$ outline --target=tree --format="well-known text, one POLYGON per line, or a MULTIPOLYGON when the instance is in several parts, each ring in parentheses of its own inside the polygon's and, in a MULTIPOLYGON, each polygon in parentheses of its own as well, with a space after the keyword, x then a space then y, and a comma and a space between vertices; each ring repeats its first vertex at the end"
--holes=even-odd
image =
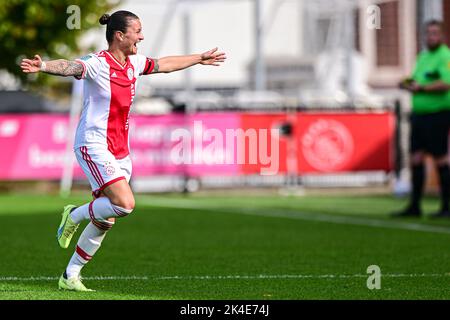
MULTIPOLYGON (((80 54, 79 39, 86 31, 99 26, 98 20, 101 15, 109 11, 118 4, 118 0, 11 0, 0 1, 0 50, 1 54, 0 69, 4 69, 16 76, 25 83, 30 80, 26 74, 22 73, 18 63, 23 56, 32 57, 36 54, 40 54, 44 58, 56 59, 61 58, 71 59, 80 54)), ((38 82, 46 81, 45 77, 39 77, 38 82)))

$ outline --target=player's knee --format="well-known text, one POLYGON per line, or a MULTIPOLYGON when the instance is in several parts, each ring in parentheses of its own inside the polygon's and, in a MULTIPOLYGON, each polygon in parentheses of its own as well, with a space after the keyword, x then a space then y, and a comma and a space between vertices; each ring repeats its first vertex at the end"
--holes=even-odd
POLYGON ((134 209, 134 201, 132 207, 130 204, 127 206, 121 206, 113 204, 112 205, 114 212, 118 215, 116 216, 123 217, 130 215, 134 209))
POLYGON ((99 229, 106 233, 108 231, 114 226, 115 222, 115 218, 109 218, 107 219, 97 219, 91 220, 94 225, 95 226, 99 229))
POLYGON ((129 195, 123 195, 111 200, 110 199, 111 203, 114 213, 118 216, 116 217, 123 217, 127 216, 133 212, 135 206, 135 202, 134 198, 132 194, 127 194, 129 195))
POLYGON ((120 207, 126 210, 133 210, 135 206, 135 201, 133 195, 129 195, 131 196, 123 196, 113 200, 111 203, 116 206, 120 207))

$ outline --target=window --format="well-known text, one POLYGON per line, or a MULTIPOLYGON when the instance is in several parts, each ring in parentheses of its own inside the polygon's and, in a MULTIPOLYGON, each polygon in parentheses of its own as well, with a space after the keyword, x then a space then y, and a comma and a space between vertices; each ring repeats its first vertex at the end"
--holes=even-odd
POLYGON ((381 11, 381 29, 376 30, 376 62, 377 66, 399 66, 400 63, 399 58, 399 5, 398 1, 388 2, 379 4, 381 11))

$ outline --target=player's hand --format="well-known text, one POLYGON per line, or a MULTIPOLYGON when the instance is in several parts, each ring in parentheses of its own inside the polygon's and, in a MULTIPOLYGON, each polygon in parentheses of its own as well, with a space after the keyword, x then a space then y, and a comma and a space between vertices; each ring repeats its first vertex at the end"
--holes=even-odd
POLYGON ((205 65, 220 66, 220 63, 224 62, 226 60, 226 56, 225 53, 221 52, 217 52, 218 48, 217 47, 201 54, 201 60, 200 64, 205 65))
POLYGON ((413 82, 414 84, 414 80, 410 78, 407 78, 403 80, 399 83, 399 88, 402 89, 409 90, 410 87, 413 82))
POLYGON ((35 55, 33 60, 27 59, 22 59, 22 61, 20 65, 21 68, 24 73, 34 73, 39 72, 42 64, 42 60, 40 56, 39 55, 35 55))
POLYGON ((406 79, 399 84, 400 88, 414 93, 415 92, 417 92, 421 90, 421 86, 415 81, 411 79, 406 79))
POLYGON ((409 86, 408 90, 413 93, 415 93, 419 92, 423 90, 423 87, 418 84, 415 82, 414 82, 409 86))

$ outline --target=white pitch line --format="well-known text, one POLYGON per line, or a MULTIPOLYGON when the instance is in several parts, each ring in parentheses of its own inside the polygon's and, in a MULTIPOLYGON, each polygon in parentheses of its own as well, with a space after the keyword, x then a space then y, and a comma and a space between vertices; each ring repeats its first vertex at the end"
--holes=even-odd
MULTIPOLYGON (((41 276, 21 277, 17 277, 11 276, 9 277, 0 277, 0 282, 5 281, 3 282, 18 281, 52 281, 59 280, 60 277, 46 276, 41 276)), ((90 277, 82 277, 83 280, 98 280, 102 281, 115 280, 148 280, 149 278, 145 276, 92 276, 90 277)))
MULTIPOLYGON (((366 278, 370 276, 370 274, 352 274, 354 275, 339 274, 335 275, 331 274, 316 275, 312 274, 289 274, 285 275, 220 275, 212 276, 214 275, 194 276, 166 276, 153 278, 152 280, 225 280, 229 279, 233 280, 235 279, 239 280, 241 279, 245 280, 247 279, 251 280, 264 279, 322 279, 327 278, 334 279, 357 278, 366 278)), ((408 278, 431 277, 450 277, 450 272, 445 274, 381 274, 381 277, 396 278, 408 278)))
POLYGON ((435 226, 415 223, 387 220, 383 220, 370 218, 354 217, 317 213, 310 213, 302 212, 292 209, 271 209, 271 210, 259 208, 227 208, 198 204, 190 200, 172 199, 151 199, 139 201, 146 205, 157 207, 176 208, 206 210, 221 213, 229 213, 250 215, 259 216, 285 218, 300 220, 350 225, 404 230, 444 234, 450 234, 450 228, 441 226, 435 226))
MULTIPOLYGON (((289 274, 273 275, 262 274, 258 275, 186 275, 164 276, 99 276, 83 277, 83 280, 95 280, 99 281, 120 280, 142 280, 149 281, 172 280, 247 280, 270 279, 337 279, 360 278, 367 278, 370 274, 289 274)), ((59 277, 47 276, 34 276, 30 277, 0 277, 0 282, 41 281, 55 281, 59 279, 59 277)), ((417 278, 440 277, 450 277, 450 273, 436 274, 429 274, 424 273, 420 274, 381 274, 381 277, 388 278, 417 278)))

